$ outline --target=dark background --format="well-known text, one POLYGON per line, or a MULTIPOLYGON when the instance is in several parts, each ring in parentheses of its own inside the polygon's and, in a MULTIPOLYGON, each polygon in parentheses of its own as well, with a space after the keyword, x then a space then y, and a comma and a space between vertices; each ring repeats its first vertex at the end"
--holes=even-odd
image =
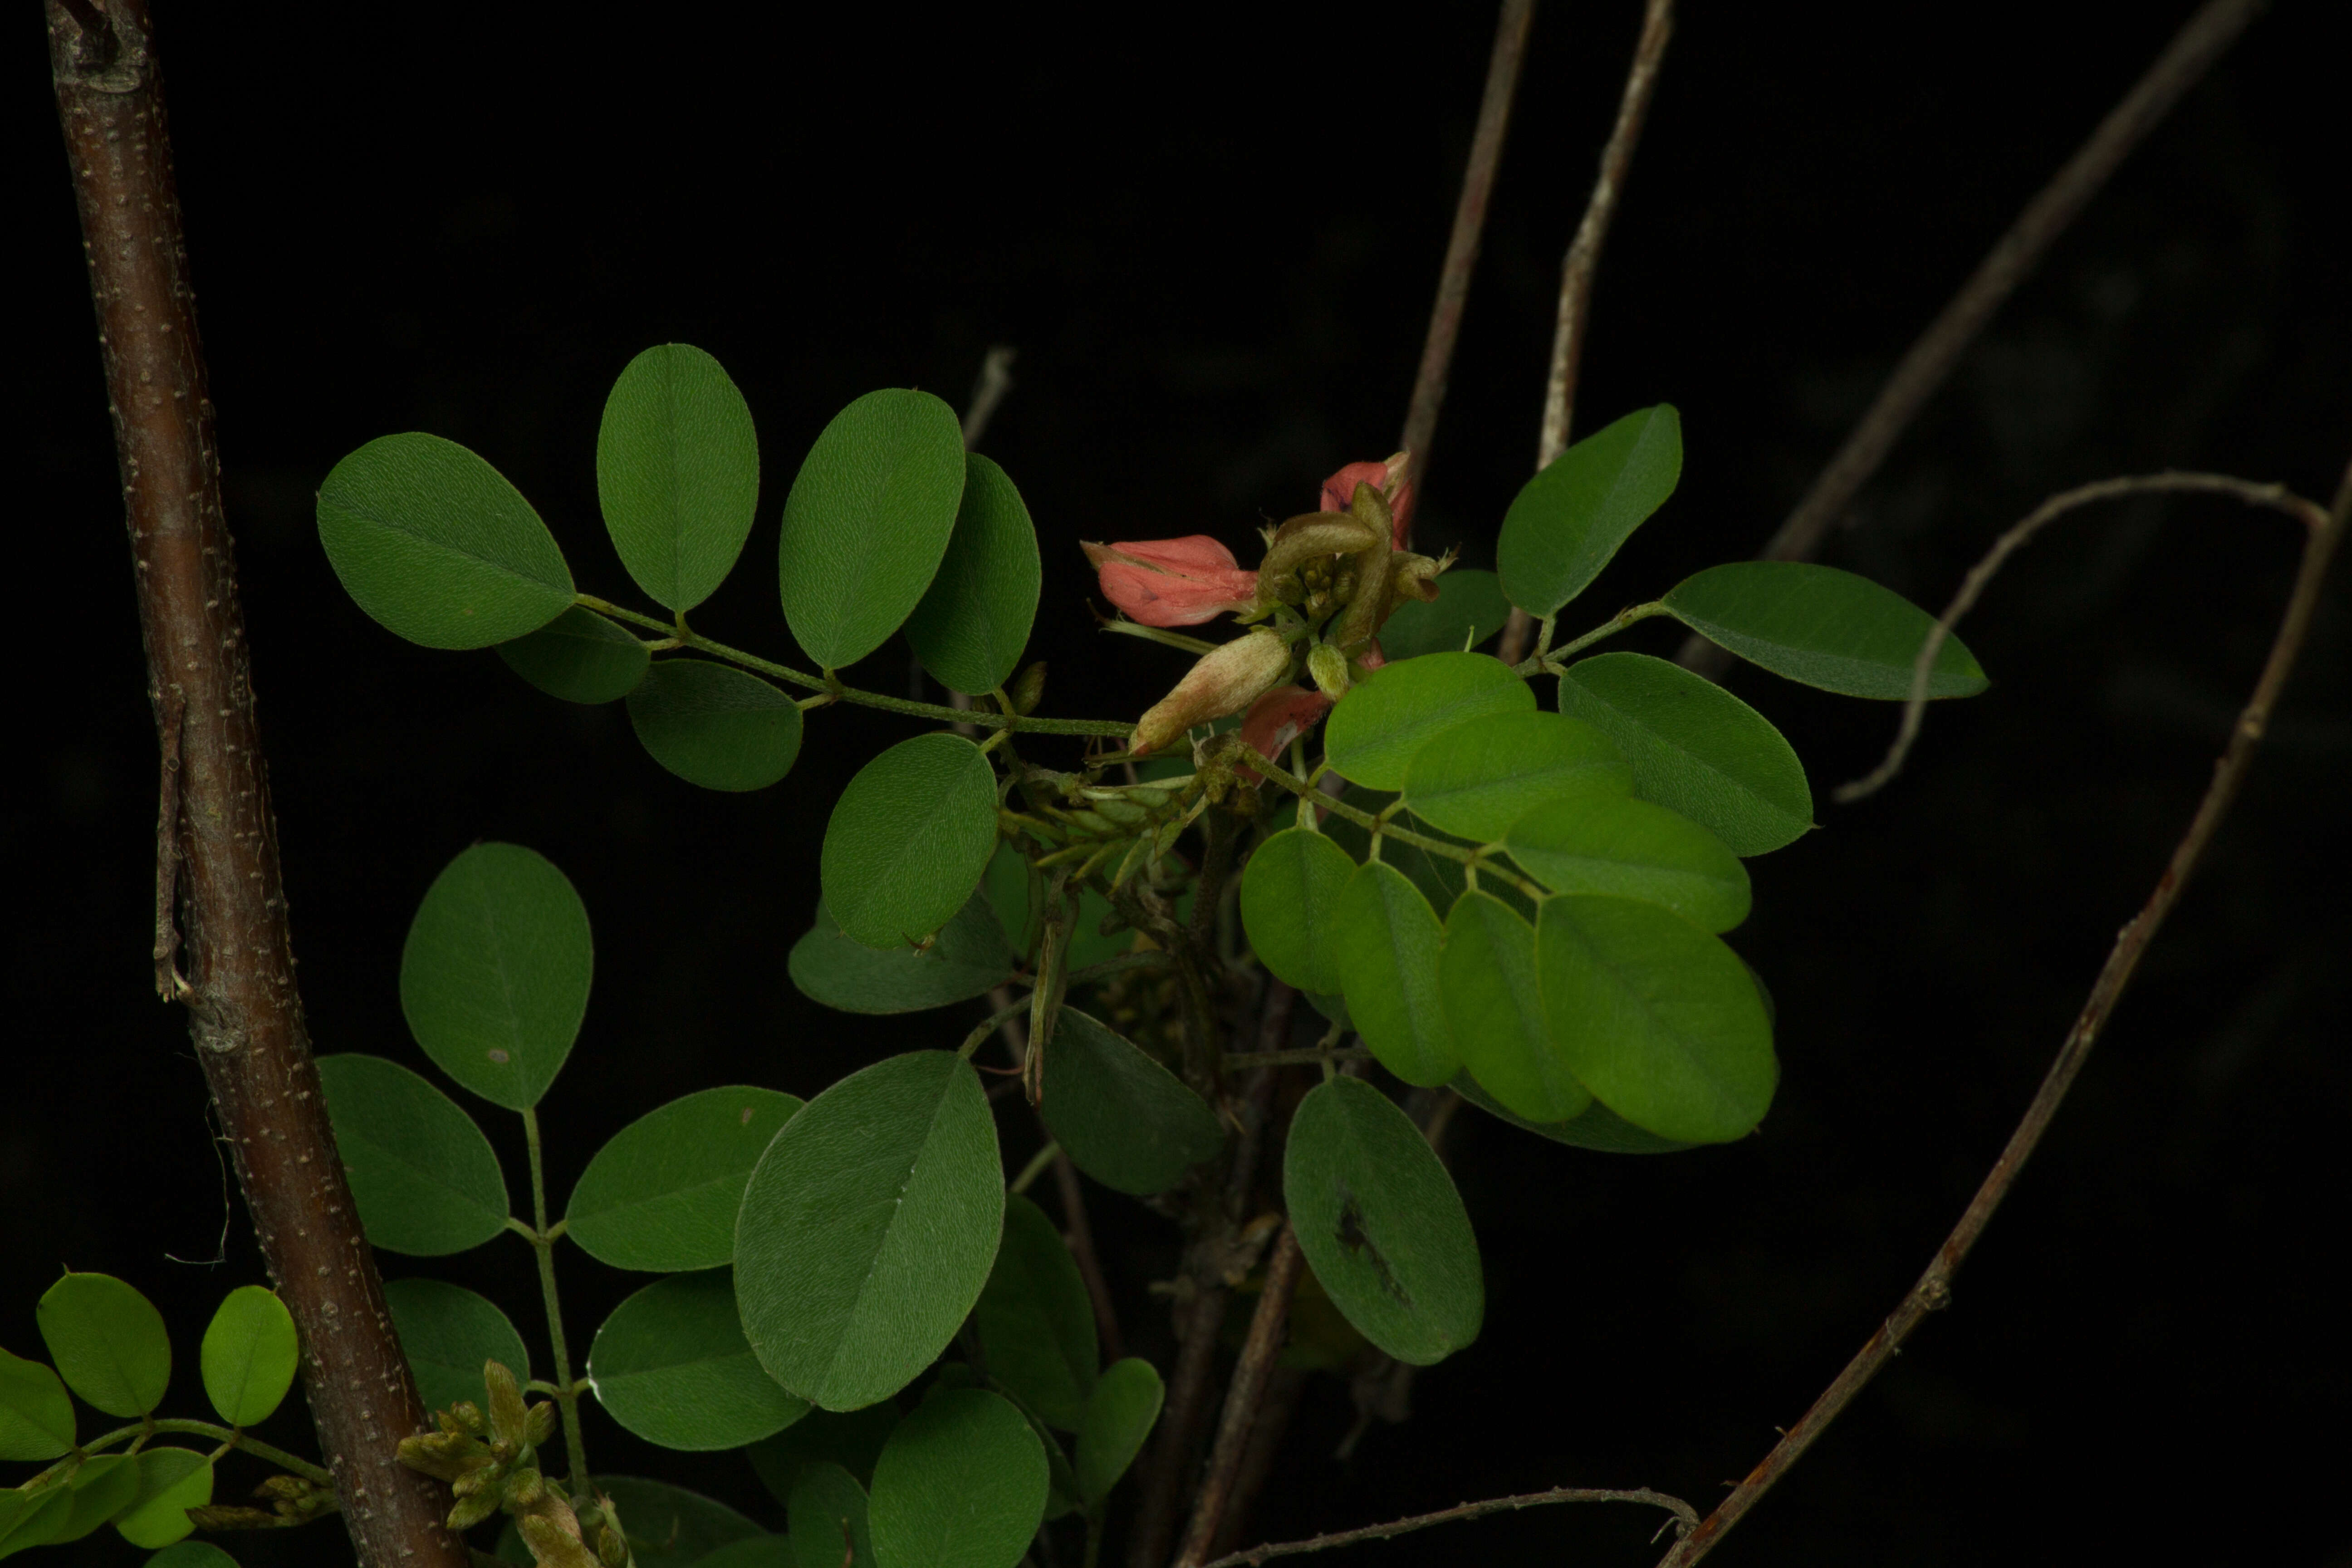
MULTIPOLYGON (((788 984, 782 960, 815 900, 817 826, 850 770, 903 724, 863 710, 814 721, 799 769, 749 797, 699 794, 652 764, 617 708, 569 709, 526 688, 488 656, 415 648, 369 622, 337 586, 315 542, 310 494, 332 461, 378 434, 424 428, 463 441, 535 500, 589 590, 634 602, 594 507, 592 442, 606 389, 638 349, 692 342, 740 382, 760 424, 767 474, 760 526, 734 579, 698 623, 712 636, 791 657, 772 587, 776 514, 824 420, 879 385, 928 387, 960 405, 992 343, 1015 344, 1016 388, 988 445, 1022 486, 1046 546, 1047 710, 1132 715, 1181 658, 1091 632, 1076 541, 1207 531, 1235 544, 1396 442, 1486 59, 1487 7, 1186 10, 1139 24, 716 6, 612 22, 522 7, 164 6, 161 43, 306 997, 317 1047, 424 1063, 399 1016, 397 945, 419 895, 449 856, 478 837, 537 846, 570 871, 601 938, 597 990, 579 1046, 544 1110, 559 1195, 590 1152, 634 1114, 730 1080, 813 1091, 885 1052, 955 1038, 965 1013, 879 1023, 828 1014, 788 984)), ((2294 525, 2218 500, 2117 507, 2048 536, 1994 588, 1967 632, 1995 688, 1937 710, 1910 773, 1853 810, 1829 787, 1867 768, 1891 736, 1893 707, 1823 697, 1748 669, 1736 689, 1786 729, 1813 777, 1824 831, 1754 866, 1758 911, 1738 939, 1779 1004, 1785 1077, 1761 1135, 1663 1160, 1562 1150, 1464 1112, 1455 1164, 1490 1278, 1483 1339, 1420 1381, 1413 1419, 1333 1461, 1351 1413, 1339 1384, 1316 1385, 1252 1539, 1341 1527, 1471 1497, 1559 1484, 1655 1485, 1706 1510, 1791 1421, 1907 1287, 1999 1147, 2208 777, 2276 621, 2295 554, 2294 525)), ((2042 1152, 1934 1322, 1738 1533, 1723 1563, 2345 1562, 2342 1292, 2324 1282, 2345 1217, 2347 767, 2352 675, 2341 574, 2234 816, 2042 1152)), ((1690 569, 1753 552, 1826 458, 1917 329, 2190 7, 1988 4, 1897 19, 1885 6, 1696 6, 1682 20, 1597 290, 1582 428, 1661 399, 1677 404, 1688 445, 1681 491, 1579 607, 1595 622, 1690 569)), ((32 1310, 59 1265, 121 1274, 165 1304, 183 1354, 172 1404, 200 1413, 192 1352, 211 1305, 261 1274, 242 1206, 224 1190, 183 1020, 149 988, 154 745, 78 231, 33 7, 14 7, 5 68, 6 211, 20 268, 6 380, 17 624, 0 865, 15 891, 4 979, 11 1044, 0 1090, 0 1344, 37 1352, 32 1310)), ((2346 189, 2339 103, 2346 42, 2331 8, 2293 0, 2259 23, 2113 182, 1968 356, 1828 557, 1939 606, 1967 564, 2011 520, 2053 489, 2118 472, 2209 468, 2326 498, 2352 443, 2352 320, 2342 250, 2323 237, 2346 189)), ((1424 537, 1487 564, 1496 520, 1531 467, 1559 261, 1618 96, 1638 7, 1557 5, 1539 18, 1423 512, 1424 537)), ((1628 1509, 1555 1510, 1363 1549, 1349 1561, 1643 1563, 1654 1518, 1628 1509)), ((1166 1223, 1113 1194, 1094 1194, 1131 1338, 1165 1342, 1141 1289, 1171 1261, 1166 1223)), ((781 1522, 736 1456, 670 1455, 590 1416, 598 1464, 697 1486, 781 1522)), ((477 1286, 540 1341, 518 1243, 386 1271, 477 1286)), ((636 1281, 569 1255, 573 1343, 636 1281)), ((228 1543, 250 1563, 333 1562, 345 1548, 331 1524, 289 1541, 228 1543)), ((478 1106, 523 1199, 513 1119, 478 1106)), ((857 672, 903 689, 898 644, 857 672)), ((131 1562, 110 1532, 75 1561, 131 1562)))

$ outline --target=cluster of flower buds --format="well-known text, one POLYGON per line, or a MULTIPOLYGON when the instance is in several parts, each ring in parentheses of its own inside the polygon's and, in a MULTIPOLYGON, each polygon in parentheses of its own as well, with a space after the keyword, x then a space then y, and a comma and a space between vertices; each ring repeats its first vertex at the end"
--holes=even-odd
POLYGON ((604 1499, 576 1513, 571 1502, 547 1484, 537 1464, 536 1451, 554 1431, 555 1407, 543 1400, 526 1408, 512 1372, 492 1360, 484 1365, 488 1413, 467 1400, 434 1414, 437 1431, 403 1439, 396 1453, 404 1465, 449 1483, 457 1501, 446 1520, 450 1530, 463 1531, 502 1510, 515 1516, 518 1529, 541 1568, 622 1568, 629 1560, 628 1546, 604 1499), (590 1550, 585 1531, 594 1530, 594 1551, 590 1550))
POLYGON ((1450 563, 1405 550, 1411 500, 1406 453, 1381 463, 1349 464, 1324 482, 1321 510, 1291 518, 1266 533, 1267 551, 1256 573, 1241 571, 1228 550, 1204 535, 1168 541, 1085 545, 1107 597, 1134 619, 1153 627, 1196 624, 1228 612, 1256 628, 1203 656, 1171 693, 1142 716, 1129 745, 1138 755, 1155 752, 1200 724, 1246 710, 1243 738, 1264 757, 1274 757, 1383 659, 1376 637, 1397 605, 1436 598, 1437 578, 1450 563), (1302 672, 1313 688, 1294 684, 1302 672))
POLYGON ((1077 881, 1118 859, 1111 884, 1115 889, 1148 859, 1163 858, 1208 803, 1192 776, 1125 786, 1087 784, 1077 775, 1062 776, 1059 800, 1033 794, 1029 810, 1011 815, 1009 822, 1045 847, 1035 863, 1044 869, 1068 863, 1077 881))

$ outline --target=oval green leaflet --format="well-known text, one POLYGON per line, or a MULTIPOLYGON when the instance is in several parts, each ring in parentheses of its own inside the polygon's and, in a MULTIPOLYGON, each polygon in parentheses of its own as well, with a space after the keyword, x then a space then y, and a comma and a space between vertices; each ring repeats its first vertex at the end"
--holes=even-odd
POLYGON ((1478 653, 1439 653, 1387 665, 1357 686, 1333 709, 1326 729, 1326 755, 1333 771, 1369 789, 1393 791, 1403 788, 1407 766, 1424 744, 1475 720, 1494 713, 1531 711, 1536 701, 1527 684, 1496 658, 1478 653))
POLYGON ((927 949, 876 949, 848 939, 821 902, 814 927, 796 942, 788 958, 788 969, 795 987, 811 999, 838 1010, 868 1015, 889 1015, 942 1007, 979 996, 1012 977, 1016 963, 984 891, 974 893, 927 949))
POLYGON ((1740 924, 1749 912, 1752 893, 1746 868, 1718 838, 1687 818, 1655 804, 1625 797, 1558 800, 1522 817, 1511 826, 1507 841, 1512 858, 1545 886, 1558 892, 1604 893, 1661 904, 1708 931, 1721 932, 1740 924))
POLYGON ((249 1284, 229 1292, 208 1326, 200 1345, 200 1370, 209 1400, 224 1422, 236 1428, 256 1426, 275 1411, 291 1387, 299 1362, 299 1343, 295 1322, 280 1299, 269 1289, 249 1284))
POLYGON ((1041 1438, 1009 1402, 985 1390, 963 1389, 937 1394, 906 1416, 892 1434, 877 1463, 868 1519, 877 1559, 882 1564, 923 1564, 925 1568, 1011 1568, 1022 1559, 1043 1518, 1050 1477, 1041 1438))
POLYGON ((1699 823, 1741 857, 1765 853, 1793 842, 1811 827, 1811 800, 1801 763, 1785 739, 1760 714, 1716 684, 1667 660, 1621 651, 1586 658, 1570 667, 1559 682, 1560 710, 1607 731, 1631 762, 1635 794, 1699 823))
POLYGON ((593 1256, 614 1268, 669 1272, 716 1268, 732 1261, 737 1215, 745 1183, 771 1141, 804 1102, 794 1096, 761 1088, 736 1085, 698 1091, 651 1110, 615 1133, 593 1157, 572 1191, 565 1215, 566 1234, 593 1256))
POLYGON ((576 605, 538 630, 497 645, 495 651, 507 666, 532 686, 561 700, 588 705, 603 704, 625 697, 645 677, 651 658, 644 642, 625 627, 576 605))
POLYGON ((818 1459, 800 1467, 787 1496, 787 1517, 794 1549, 796 1568, 877 1568, 871 1539, 868 1496, 855 1476, 838 1463, 818 1459))
POLYGON ((865 395, 835 417, 819 436, 796 477, 784 507, 780 555, 780 586, 783 612, 793 635, 813 659, 827 670, 844 668, 872 652, 907 620, 929 590, 953 533, 965 481, 965 458, 959 418, 946 404, 925 392, 888 389, 865 395))
POLYGON ((871 948, 913 947, 950 920, 972 895, 997 846, 996 778, 988 760, 971 742, 950 733, 932 732, 900 742, 867 763, 852 779, 828 820, 819 864, 824 901, 845 935, 871 948))
POLYGON ((1718 939, 1659 905, 1606 895, 1562 895, 1545 901, 1538 921, 1538 967, 1554 1048, 1596 1099, 1635 1126, 1675 1141, 1696 1143, 1728 1142, 1752 1131, 1769 1105, 1779 1073, 1764 1005, 1745 964, 1718 939))
POLYGON ((975 1070, 950 1053, 926 1050, 887 1058, 833 1085, 808 1103, 771 1142, 747 1184, 737 1224, 735 1256, 738 1304, 744 1331, 762 1367, 783 1386, 827 1410, 852 1410, 887 1398, 927 1366, 953 1336, 986 1283, 1001 1233, 1004 1188, 994 1122, 975 1070))
POLYGON ((929 587, 905 625, 908 640, 927 670, 950 689, 971 693, 992 692, 1012 676, 1026 646, 1041 593, 1042 562, 1034 526, 1016 488, 1000 467, 981 454, 966 454, 964 487, 948 547, 929 587))
POLYGON ((1583 1112, 1564 1121, 1541 1121, 1526 1118, 1507 1109, 1466 1073, 1454 1079, 1450 1086, 1466 1100, 1500 1121, 1559 1143, 1607 1153, 1663 1153, 1685 1151, 1694 1145, 1661 1138, 1631 1124, 1595 1100, 1583 1112))
POLYGON ((385 1280, 385 1302, 427 1410, 440 1410, 464 1400, 481 1405, 485 1397, 484 1366, 494 1360, 509 1369, 520 1382, 530 1377, 527 1346, 510 1321, 497 1304, 465 1287, 428 1278, 385 1280))
POLYGON ((655 662, 625 699, 632 727, 647 753, 671 773, 688 783, 715 791, 742 793, 766 788, 783 779, 796 761, 804 731, 802 710, 788 695, 764 679, 728 665, 698 658, 671 658, 655 662))
POLYGON ((412 1033, 427 1056, 460 1085, 490 1102, 516 1111, 530 1109, 542 1097, 567 1058, 584 1015, 593 974, 593 944, 586 909, 565 875, 537 852, 510 843, 476 844, 454 858, 428 889, 409 929, 400 963, 400 1003, 412 1033))
POLYGON ((1271 973, 1303 991, 1332 994, 1342 989, 1336 927, 1339 901, 1357 867, 1349 855, 1321 833, 1293 827, 1276 833, 1254 852, 1244 872, 1239 906, 1253 950, 1271 973))
POLYGON ((1440 990, 1438 962, 1444 930, 1428 900, 1401 871, 1376 860, 1356 869, 1340 901, 1334 931, 1348 1010, 1358 1032, 1382 1065, 1408 1083, 1429 1087, 1446 1082, 1461 1065, 1447 1027, 1440 990))
POLYGON ((1380 632, 1379 642, 1385 656, 1391 663, 1430 653, 1465 651, 1493 636, 1507 621, 1510 606, 1495 572, 1457 568, 1437 578, 1438 598, 1426 602, 1408 598, 1396 606, 1380 632))
POLYGON ((575 588, 560 548, 528 501, 488 463, 459 444, 423 433, 380 437, 341 459, 328 475, 318 494, 317 521, 322 545, 339 579, 362 610, 396 635, 423 646, 448 649, 479 648, 509 641, 548 625, 574 603, 575 588))
POLYGON ((1341 1076, 1311 1089, 1295 1114, 1286 1151, 1283 1193, 1302 1250, 1320 1286, 1356 1329, 1390 1355, 1412 1364, 1430 1365, 1475 1340, 1484 1317, 1483 1280, 1475 1235, 1452 1180, 1413 1121, 1370 1083, 1341 1076))
POLYGON ((1445 921, 1444 950, 1439 963, 1442 999, 1451 1037, 1468 1073, 1506 1106, 1536 1121, 1562 1121, 1581 1114, 1591 1103, 1591 1096, 1551 1051, 1536 966, 1534 928, 1495 896, 1471 889, 1459 897, 1445 921))
POLYGON ((737 1448, 775 1434, 809 1412, 809 1403, 778 1386, 760 1367, 740 1327, 731 1271, 720 1268, 668 1276, 628 1297, 597 1331, 588 1361, 588 1377, 600 1403, 625 1429, 661 1447, 689 1452, 737 1448))
POLYGON ((1683 458, 1678 415, 1674 407, 1663 405, 1630 414, 1568 447, 1523 488, 1507 510, 1497 542, 1496 561, 1502 589, 1515 604, 1538 618, 1550 616, 1589 586, 1633 531, 1664 502, 1677 485, 1683 458))
POLYGON ((88 1404, 107 1414, 131 1419, 148 1415, 162 1401, 170 1378, 173 1353, 162 1316, 146 1298, 128 1283, 107 1274, 69 1272, 45 1291, 37 1308, 37 1325, 63 1382, 88 1404))
POLYGON ((1631 766, 1614 742, 1596 726, 1553 712, 1527 711, 1488 715, 1448 731, 1439 742, 1423 746, 1407 767, 1402 798, 1414 814, 1442 830, 1478 844, 1498 841, 1529 811, 1565 795, 1625 796, 1633 784, 1631 766))
POLYGON ((114 1521, 118 1531, 134 1546, 151 1549, 164 1547, 188 1535, 194 1528, 185 1510, 210 1503, 214 1479, 213 1465, 201 1454, 175 1447, 149 1447, 137 1456, 139 1467, 138 1489, 133 1500, 114 1521))
MULTIPOLYGON (((47 1542, 53 1545, 77 1541, 93 1532, 136 1500, 139 1490, 139 1462, 135 1454, 98 1455, 84 1461, 67 1484, 71 1504, 63 1521, 53 1525, 47 1542)), ((5 1545, 0 1545, 0 1555, 5 1555, 5 1545)))
POLYGON ((1078 1432, 1074 1468, 1082 1500, 1090 1511, 1098 1511, 1117 1483, 1132 1465, 1156 1422, 1164 1400, 1164 1385, 1156 1369, 1148 1361, 1129 1356, 1103 1370, 1097 1381, 1078 1432))
POLYGON ((478 1126, 450 1098, 416 1073, 383 1058, 348 1053, 317 1059, 329 1115, 362 1227, 373 1246, 421 1257, 445 1255, 478 1247, 504 1230, 509 1212, 497 1156, 478 1126))
MULTIPOLYGON (((1860 575, 1808 562, 1751 561, 1726 563, 1696 574, 1670 590, 1661 601, 1676 618, 1717 645, 1787 679, 1848 696, 1902 700, 1911 696, 1916 660, 1936 621, 1899 595, 1860 575)), ((1947 637, 1935 655, 1926 694, 1931 698, 1966 697, 1983 691, 1990 682, 1974 657, 1956 637, 1947 637)))
POLYGON ((1038 1205, 1020 1194, 1007 1195, 1003 1235, 990 1278, 974 1310, 972 1322, 987 1372, 1047 1422, 1065 1430, 1078 1430, 1097 1378, 1099 1354, 1093 1307, 1076 1265, 1057 1227, 1038 1205))
POLYGON ((18 1357, 0 1348, 0 1460, 45 1462, 68 1453, 76 1443, 77 1425, 70 1399, 55 1371, 44 1363, 18 1357))
POLYGON ((608 531, 631 577, 654 601, 677 613, 690 609, 709 596, 732 570, 753 522, 759 487, 758 448, 752 418, 741 394, 716 359, 698 348, 675 342, 646 349, 625 366, 606 401, 598 434, 596 465, 599 500, 608 531))
POLYGON ((1045 1060, 1039 1114, 1076 1168, 1116 1190, 1144 1197, 1173 1186, 1192 1166, 1216 1154, 1223 1143, 1224 1126, 1201 1097, 1150 1056, 1087 1014, 1065 1005, 1045 1060))

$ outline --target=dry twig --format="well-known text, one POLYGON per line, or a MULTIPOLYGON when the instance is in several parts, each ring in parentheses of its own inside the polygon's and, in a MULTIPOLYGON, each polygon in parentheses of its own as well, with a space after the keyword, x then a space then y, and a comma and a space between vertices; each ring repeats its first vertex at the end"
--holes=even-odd
MULTIPOLYGON (((1948 379, 1965 350, 2115 170, 2237 38, 2267 0, 2209 0, 2186 23, 2154 63, 2042 190, 2028 202, 2011 226, 1906 353, 1845 442, 1759 554, 1768 560, 1809 560, 1934 392, 1948 379)), ((1694 633, 1676 656, 1682 665, 1715 679, 1729 665, 1731 655, 1694 633)))
POLYGON ((1176 1568, 1196 1568, 1207 1554, 1217 1531, 1256 1416, 1266 1377, 1286 1337, 1290 1302, 1303 1256, 1295 1231, 1285 1223, 1265 1267, 1263 1287, 1229 1389, 1213 1449, 1196 1498, 1186 1538, 1176 1560, 1176 1568))
POLYGON ((1297 1541, 1256 1546, 1213 1560, 1202 1568, 1253 1568, 1267 1561, 1391 1537, 1435 1526, 1532 1507, 1567 1503, 1626 1502, 1663 1509, 1673 1516, 1671 1528, 1685 1533, 1697 1526, 1696 1511, 1682 1500, 1647 1489, 1556 1489, 1546 1491, 1491 1499, 1382 1523, 1297 1541))
POLYGON ((2120 934, 2038 1090, 1998 1160, 1922 1276, 1883 1324, 1801 1418, 1696 1531, 1678 1542, 1661 1568, 1688 1568, 1712 1549, 1799 1458, 1897 1351, 1927 1314, 1950 1304, 1951 1279, 2032 1154, 2140 962, 2235 798, 2307 633, 2330 562, 2352 516, 2352 466, 2347 468, 2327 516, 2307 537, 2297 574, 2267 660, 2190 823, 2146 904, 2120 934))

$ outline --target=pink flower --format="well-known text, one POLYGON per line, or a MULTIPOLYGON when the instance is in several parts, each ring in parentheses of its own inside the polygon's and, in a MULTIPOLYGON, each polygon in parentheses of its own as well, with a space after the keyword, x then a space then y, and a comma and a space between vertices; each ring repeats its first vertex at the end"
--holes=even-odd
POLYGON ((1090 562, 1097 566, 1101 589, 1113 605, 1139 623, 1159 628, 1199 624, 1228 611, 1250 609, 1256 602, 1258 573, 1241 568, 1230 550, 1210 536, 1195 535, 1169 540, 1081 544, 1090 562))
MULTIPOLYGON (((1240 729, 1244 742, 1269 761, 1278 761, 1292 741, 1313 728, 1334 707, 1334 700, 1318 689, 1286 684, 1266 692, 1251 706, 1240 729)), ((1356 662, 1368 670, 1381 668, 1386 661, 1377 642, 1372 643, 1356 662)))
POLYGON ((1345 512, 1349 510, 1358 484, 1369 484, 1379 489, 1389 502, 1393 522, 1393 547, 1401 552, 1408 547, 1414 496, 1412 486, 1405 477, 1409 465, 1409 454, 1400 452, 1383 462, 1359 462, 1345 466, 1324 481, 1320 498, 1320 510, 1327 512, 1345 512))

